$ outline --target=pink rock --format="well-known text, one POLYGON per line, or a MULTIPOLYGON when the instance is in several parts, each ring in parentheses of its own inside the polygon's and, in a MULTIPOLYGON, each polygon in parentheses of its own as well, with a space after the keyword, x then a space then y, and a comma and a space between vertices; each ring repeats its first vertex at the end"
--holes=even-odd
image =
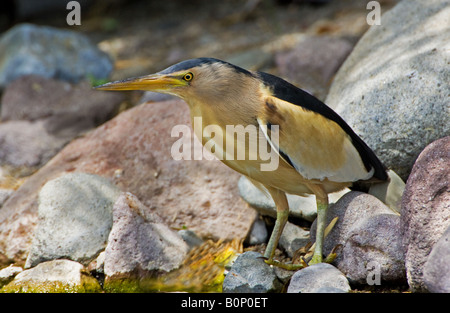
POLYGON ((450 225, 450 136, 432 142, 423 150, 417 159, 407 181, 402 199, 401 230, 406 257, 405 262, 409 286, 415 291, 423 291, 427 289, 423 280, 423 271, 425 263, 433 247, 450 225))
POLYGON ((105 262, 104 269, 108 280, 115 276, 120 276, 121 279, 128 275, 149 276, 170 271, 179 267, 186 257, 188 250, 188 246, 178 233, 174 231, 164 224, 157 214, 144 218, 143 215, 147 209, 135 196, 129 193, 123 193, 117 200, 113 209, 113 225, 108 240, 108 244, 105 251, 105 262))

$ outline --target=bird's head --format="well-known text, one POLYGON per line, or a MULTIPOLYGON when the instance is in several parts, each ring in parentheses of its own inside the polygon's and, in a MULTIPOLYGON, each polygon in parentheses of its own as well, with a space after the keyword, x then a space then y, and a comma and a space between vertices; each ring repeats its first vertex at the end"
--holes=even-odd
POLYGON ((179 97, 188 101, 193 99, 200 102, 207 102, 216 101, 225 97, 229 98, 236 94, 247 85, 254 80, 254 76, 251 72, 226 62, 217 59, 209 58, 198 58, 181 62, 170 67, 158 73, 108 83, 95 87, 97 90, 137 90, 150 91, 174 95, 179 97))

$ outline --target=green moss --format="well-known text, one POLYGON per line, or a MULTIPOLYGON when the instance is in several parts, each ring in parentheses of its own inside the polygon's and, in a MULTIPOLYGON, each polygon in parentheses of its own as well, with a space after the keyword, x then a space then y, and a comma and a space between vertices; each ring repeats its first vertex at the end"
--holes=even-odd
POLYGON ((13 281, 1 289, 0 290, 1 293, 95 293, 102 292, 100 285, 96 279, 87 275, 83 275, 81 281, 80 285, 72 285, 57 281, 55 282, 35 282, 31 281, 23 282, 19 282, 13 281))
POLYGON ((106 83, 110 81, 106 78, 98 78, 91 74, 87 74, 86 77, 87 79, 90 83, 92 87, 98 86, 106 83))
POLYGON ((130 279, 120 278, 118 279, 107 279, 105 282, 104 286, 104 290, 109 293, 137 293, 146 292, 142 288, 138 279, 130 279))

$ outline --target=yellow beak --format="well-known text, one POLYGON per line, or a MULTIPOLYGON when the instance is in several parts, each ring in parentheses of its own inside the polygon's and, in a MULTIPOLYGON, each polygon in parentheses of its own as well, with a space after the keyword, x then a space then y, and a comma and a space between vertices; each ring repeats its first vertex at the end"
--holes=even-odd
POLYGON ((118 91, 133 90, 139 90, 161 92, 166 93, 175 87, 185 86, 186 82, 183 80, 173 76, 160 74, 153 74, 150 75, 127 79, 119 81, 111 82, 95 87, 95 89, 100 90, 114 90, 118 91))

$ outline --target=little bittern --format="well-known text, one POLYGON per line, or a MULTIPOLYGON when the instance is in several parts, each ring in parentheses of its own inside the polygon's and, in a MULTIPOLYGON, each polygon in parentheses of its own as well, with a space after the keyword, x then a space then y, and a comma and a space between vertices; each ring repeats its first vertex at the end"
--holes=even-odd
POLYGON ((246 154, 243 158, 220 158, 223 163, 247 177, 259 188, 271 195, 277 207, 277 219, 264 255, 269 264, 274 264, 273 256, 288 216, 289 210, 286 193, 298 195, 315 194, 317 209, 317 228, 316 243, 313 256, 309 264, 321 263, 323 259, 322 251, 328 201, 328 193, 339 191, 357 181, 384 181, 388 179, 385 168, 370 148, 362 141, 339 115, 315 97, 280 78, 263 72, 252 72, 223 61, 211 58, 199 58, 181 62, 155 74, 108 83, 97 87, 100 90, 144 90, 175 95, 185 100, 189 106, 192 121, 201 116, 204 129, 209 125, 218 125, 225 135, 212 137, 204 136, 202 130, 196 132, 196 136, 204 143, 214 140, 227 156, 235 156, 234 151, 226 151, 231 147, 244 146, 246 154), (245 127, 251 125, 258 130, 256 139, 259 143, 264 142, 276 152, 278 162, 276 168, 264 171, 260 168, 267 160, 251 141, 251 136, 237 137, 226 133, 227 125, 241 125, 245 127), (224 146, 223 140, 228 140, 224 146), (228 141, 234 141, 231 146, 228 141))

